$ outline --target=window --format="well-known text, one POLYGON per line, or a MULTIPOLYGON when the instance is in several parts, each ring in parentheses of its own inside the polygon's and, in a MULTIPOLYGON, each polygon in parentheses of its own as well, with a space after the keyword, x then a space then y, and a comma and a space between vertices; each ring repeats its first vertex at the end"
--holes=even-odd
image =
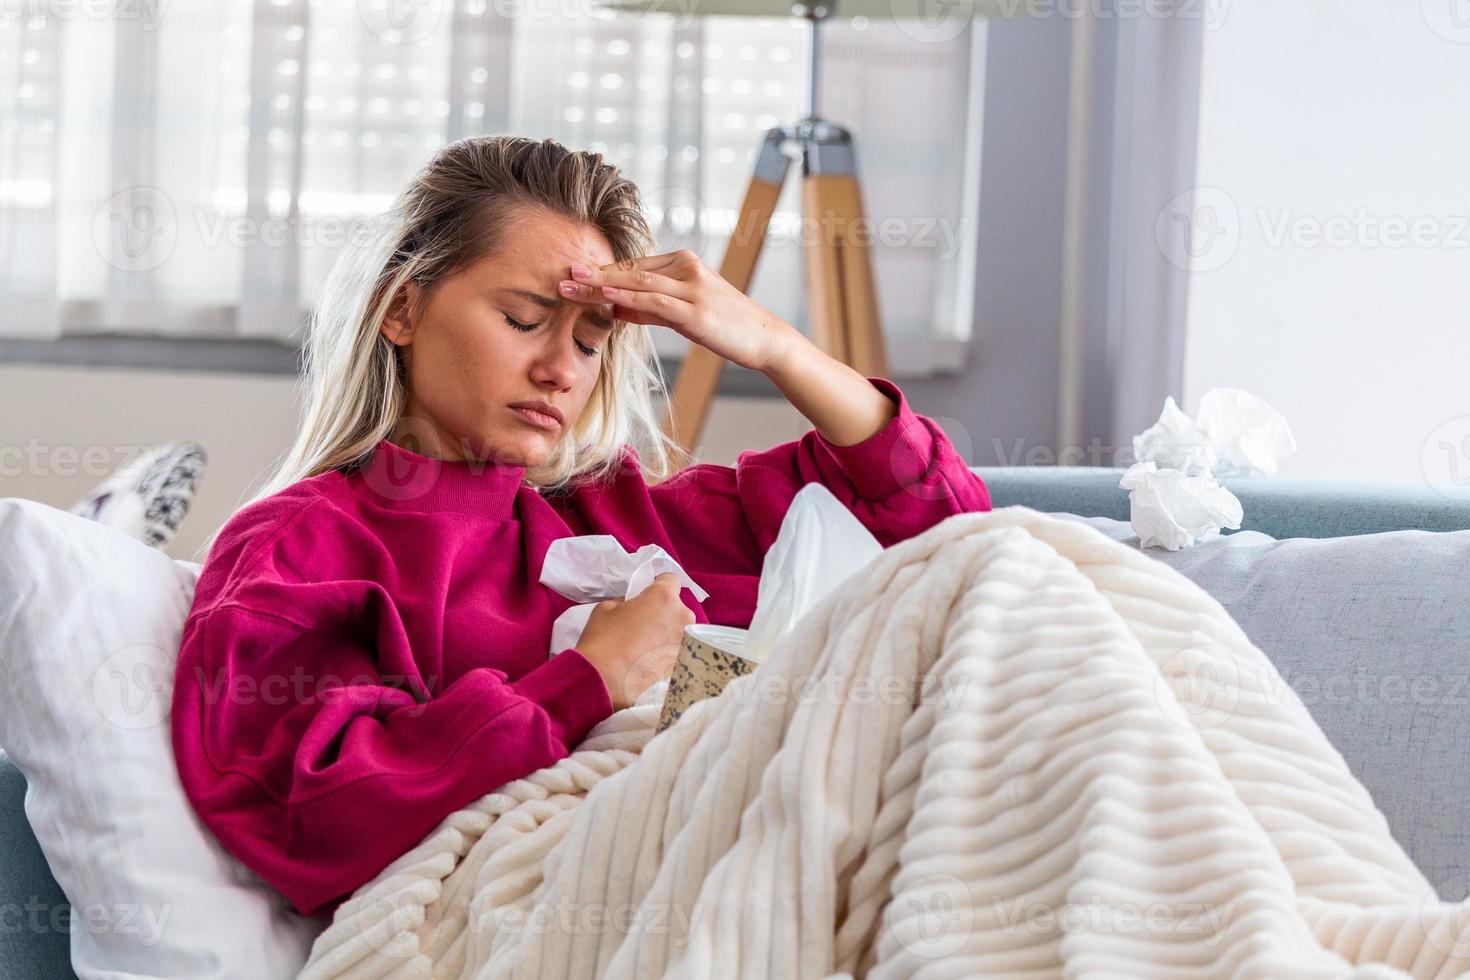
MULTIPOLYGON (((601 151, 639 183, 662 250, 690 246, 717 269, 766 128, 794 122, 804 110, 807 26, 797 19, 639 17, 602 11, 553 17, 528 4, 512 19, 482 1, 415 6, 405 24, 382 2, 363 0, 223 0, 208 4, 124 5, 109 12, 85 3, 43 16, 0 17, 0 293, 12 313, 0 327, 2 336, 39 339, 105 334, 276 341, 295 346, 326 273, 349 240, 445 142, 472 134, 514 131, 601 151)), ((978 63, 984 31, 978 26, 942 43, 916 40, 894 25, 856 21, 825 26, 823 115, 854 129, 894 373, 958 366, 970 326, 974 188, 978 180, 978 63)), ((793 166, 751 287, 752 297, 803 328, 806 322, 804 272, 799 245, 800 174, 793 166)), ((677 355, 686 343, 671 331, 655 331, 661 352, 677 355)))

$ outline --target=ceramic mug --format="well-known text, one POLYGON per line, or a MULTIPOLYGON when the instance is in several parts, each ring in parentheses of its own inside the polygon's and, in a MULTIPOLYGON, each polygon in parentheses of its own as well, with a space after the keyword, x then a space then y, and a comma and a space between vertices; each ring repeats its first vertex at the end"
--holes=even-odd
POLYGON ((686 709, 698 701, 718 695, 732 679, 754 672, 759 664, 740 655, 749 631, 741 628, 709 624, 692 624, 685 627, 680 649, 666 693, 657 730, 661 732, 676 722, 686 709))

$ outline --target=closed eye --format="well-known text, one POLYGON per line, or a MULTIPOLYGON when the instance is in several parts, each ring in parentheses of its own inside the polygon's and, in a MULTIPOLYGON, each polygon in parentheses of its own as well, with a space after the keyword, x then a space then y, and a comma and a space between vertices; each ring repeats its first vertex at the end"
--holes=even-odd
MULTIPOLYGON (((537 328, 541 324, 527 324, 516 321, 507 314, 504 317, 507 323, 512 327, 522 332, 529 332, 537 328)), ((582 354, 589 357, 596 357, 600 352, 600 348, 591 348, 582 343, 574 338, 574 342, 582 354)))

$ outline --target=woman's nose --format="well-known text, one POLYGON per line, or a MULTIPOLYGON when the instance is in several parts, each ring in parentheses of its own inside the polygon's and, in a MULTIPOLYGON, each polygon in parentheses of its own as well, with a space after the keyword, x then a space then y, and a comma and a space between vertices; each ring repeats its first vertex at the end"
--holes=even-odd
POLYGON ((540 347, 535 363, 535 367, 539 377, 564 387, 571 384, 576 375, 578 353, 571 330, 549 330, 545 336, 545 341, 540 347))

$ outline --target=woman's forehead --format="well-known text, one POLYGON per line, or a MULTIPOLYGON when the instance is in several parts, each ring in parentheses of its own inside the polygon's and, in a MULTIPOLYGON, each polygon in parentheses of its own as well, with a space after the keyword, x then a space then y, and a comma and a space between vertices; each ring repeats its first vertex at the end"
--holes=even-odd
POLYGON ((616 260, 605 235, 595 225, 576 222, 561 215, 532 213, 521 216, 515 223, 507 242, 510 247, 502 251, 506 256, 538 273, 565 278, 567 268, 573 264, 595 266, 608 265, 616 260))

